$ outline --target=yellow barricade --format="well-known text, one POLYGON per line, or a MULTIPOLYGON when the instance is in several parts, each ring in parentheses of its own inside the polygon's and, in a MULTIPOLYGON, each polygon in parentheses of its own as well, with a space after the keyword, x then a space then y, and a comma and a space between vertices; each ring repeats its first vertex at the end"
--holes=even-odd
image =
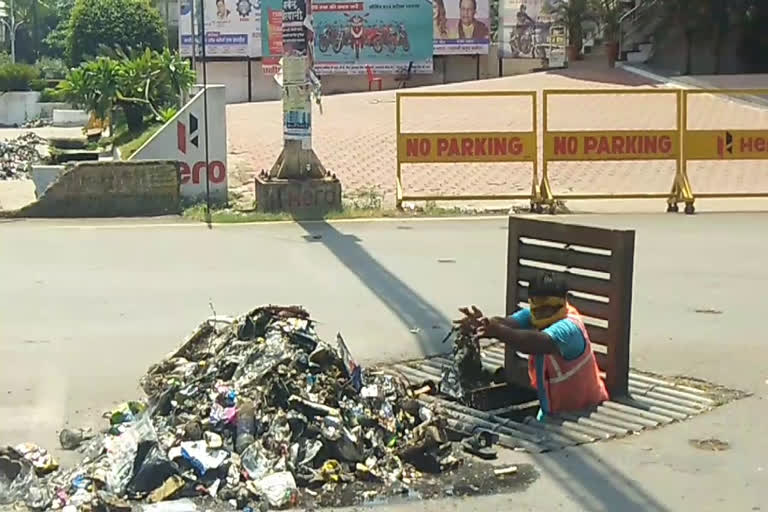
POLYGON ((666 198, 670 209, 678 203, 690 200, 690 189, 684 189, 685 178, 681 170, 681 111, 682 91, 653 89, 613 89, 569 90, 544 90, 542 107, 543 123, 543 151, 542 180, 540 188, 539 199, 534 209, 540 212, 545 204, 554 211, 556 200, 666 198), (554 96, 582 97, 601 95, 659 95, 676 96, 675 130, 591 130, 575 131, 551 130, 549 126, 549 99, 554 96), (675 178, 670 192, 640 193, 618 191, 608 194, 591 193, 579 194, 554 194, 550 185, 548 163, 553 162, 599 161, 643 161, 647 160, 674 160, 676 165, 675 178))
MULTIPOLYGON (((721 161, 768 160, 768 129, 744 130, 739 130, 724 128, 717 130, 697 130, 688 128, 689 97, 696 95, 763 96, 768 96, 768 89, 699 89, 695 90, 685 90, 682 103, 683 121, 683 175, 689 190, 688 161, 721 161)), ((768 191, 751 191, 747 192, 692 193, 690 197, 686 202, 686 213, 694 213, 694 198, 727 198, 768 197, 768 191)))
POLYGON ((396 94, 397 160, 396 195, 397 208, 401 208, 403 201, 472 200, 530 200, 532 205, 538 201, 537 136, 537 110, 536 93, 532 91, 473 91, 469 92, 405 92, 396 94), (449 133, 435 132, 403 132, 401 120, 402 105, 401 100, 408 97, 458 99, 472 97, 530 97, 532 113, 532 128, 528 131, 453 132, 449 133), (402 170, 402 164, 449 163, 480 163, 483 162, 499 163, 510 162, 529 162, 532 166, 531 194, 477 195, 408 195, 404 192, 402 170))

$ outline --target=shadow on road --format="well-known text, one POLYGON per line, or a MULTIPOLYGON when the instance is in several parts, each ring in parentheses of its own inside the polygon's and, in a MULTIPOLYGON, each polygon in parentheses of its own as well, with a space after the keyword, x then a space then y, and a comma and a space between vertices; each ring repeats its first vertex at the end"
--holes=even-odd
POLYGON ((397 316, 404 327, 410 330, 419 326, 418 332, 412 332, 413 337, 418 340, 424 355, 432 355, 446 352, 449 347, 441 343, 451 326, 451 320, 438 310, 419 294, 379 262, 361 245, 361 241, 357 236, 341 232, 334 226, 325 222, 297 222, 306 232, 305 240, 312 243, 321 243, 350 271, 393 313, 397 316))
POLYGON ((542 474, 548 474, 570 499, 579 506, 573 510, 637 512, 672 512, 652 496, 636 482, 627 477, 622 471, 598 457, 589 446, 577 446, 554 453, 533 455, 533 457, 542 474))

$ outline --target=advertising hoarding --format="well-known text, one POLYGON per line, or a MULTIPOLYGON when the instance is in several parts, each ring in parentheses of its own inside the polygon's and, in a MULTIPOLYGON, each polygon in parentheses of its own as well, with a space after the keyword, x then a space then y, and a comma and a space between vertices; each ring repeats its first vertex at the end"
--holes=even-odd
POLYGON ((568 0, 502 0, 501 9, 501 53, 503 57, 516 58, 528 58, 548 61, 548 67, 562 67, 565 63, 565 28, 559 19, 558 12, 561 7, 568 0))
POLYGON ((430 0, 370 0, 347 2, 316 0, 311 5, 315 33, 314 42, 314 69, 319 74, 364 74, 368 65, 374 73, 396 73, 404 71, 413 62, 412 73, 431 73, 433 49, 432 17, 433 9, 430 0))
MULTIPOLYGON (((204 29, 206 37, 206 56, 217 57, 261 57, 261 7, 257 0, 195 0, 194 13, 197 24, 195 28, 196 42, 195 55, 202 56, 199 22, 202 9, 200 3, 205 2, 205 16, 204 29)), ((184 0, 180 3, 179 32, 179 45, 181 56, 192 56, 192 0, 184 0)))
POLYGON ((278 73, 279 69, 279 61, 282 55, 282 0, 261 0, 261 7, 262 9, 260 22, 261 24, 262 68, 264 73, 268 75, 273 75, 278 73))
POLYGON ((490 43, 490 23, 489 4, 488 0, 432 0, 434 51, 434 55, 481 54, 488 54, 490 43))

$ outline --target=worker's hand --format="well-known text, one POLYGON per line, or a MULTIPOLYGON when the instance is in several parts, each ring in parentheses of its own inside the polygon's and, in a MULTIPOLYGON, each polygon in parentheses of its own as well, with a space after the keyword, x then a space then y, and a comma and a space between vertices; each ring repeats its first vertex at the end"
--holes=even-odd
POLYGON ((454 321, 454 324, 463 332, 471 332, 476 330, 480 324, 481 321, 484 317, 483 313, 474 305, 470 307, 459 308, 459 312, 463 314, 463 318, 454 321))
POLYGON ((487 338, 498 338, 501 334, 504 325, 502 317, 497 317, 487 318, 483 317, 479 320, 479 324, 476 330, 475 337, 480 339, 487 338))

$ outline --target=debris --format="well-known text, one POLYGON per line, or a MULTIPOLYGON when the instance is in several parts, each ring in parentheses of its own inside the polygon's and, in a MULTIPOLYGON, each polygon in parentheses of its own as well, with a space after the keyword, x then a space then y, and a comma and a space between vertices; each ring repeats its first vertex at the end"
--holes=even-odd
POLYGON ((517 466, 508 466, 510 467, 495 469, 493 473, 497 476, 502 476, 504 475, 513 474, 517 472, 518 468, 517 466))
POLYGON ((10 447, 0 448, 0 505, 10 505, 17 502, 21 502, 32 508, 44 508, 50 501, 49 491, 39 480, 32 462, 16 449, 10 447))
POLYGON ((46 143, 43 139, 32 132, 22 134, 17 138, 6 141, 0 140, 0 180, 13 179, 27 179, 31 170, 31 165, 38 162, 43 158, 40 150, 46 143))
POLYGON ((727 442, 714 438, 710 438, 708 439, 699 439, 701 440, 693 439, 689 440, 689 444, 694 447, 699 449, 713 451, 724 451, 729 449, 731 445, 727 442))
POLYGON ((695 308, 694 312, 702 314, 711 314, 718 315, 723 313, 723 311, 721 310, 710 308, 695 308))
POLYGON ((424 474, 450 471, 462 463, 447 437, 446 422, 439 412, 417 402, 404 379, 374 368, 363 368, 356 362, 340 334, 334 347, 319 339, 308 313, 299 307, 264 306, 226 323, 206 322, 173 353, 150 368, 140 382, 148 400, 125 402, 107 413, 108 429, 84 444, 88 431, 64 430, 59 437, 63 447, 81 446, 88 457, 70 472, 56 472, 38 485, 33 462, 41 473, 52 469, 47 453, 31 444, 23 454, 16 455, 28 472, 16 471, 0 481, 0 499, 8 503, 49 500, 41 506, 124 512, 133 500, 146 500, 154 505, 143 506, 144 512, 190 512, 196 510, 194 503, 176 499, 207 495, 242 510, 285 507, 298 504, 298 489, 312 489, 318 502, 333 502, 340 486, 359 481, 378 486, 391 495, 416 485, 424 474))
POLYGON ((497 458, 497 451, 492 447, 494 442, 498 441, 498 435, 486 430, 480 430, 472 436, 467 438, 462 441, 462 446, 465 452, 475 455, 483 459, 489 460, 497 458))
POLYGON ((189 499, 180 499, 182 500, 177 500, 146 505, 142 506, 142 512, 197 512, 198 508, 196 504, 189 499))
POLYGON ((174 496, 174 494, 184 487, 185 482, 181 476, 177 475, 173 475, 167 479, 164 483, 149 494, 148 499, 150 503, 156 503, 170 498, 174 496))
POLYGON ((182 456, 192 465, 199 475, 205 475, 209 469, 217 469, 228 459, 228 453, 223 450, 213 450, 208 448, 205 441, 189 441, 181 444, 182 456))
POLYGON ((61 447, 66 450, 75 450, 86 440, 93 438, 93 432, 89 429, 78 429, 74 430, 68 429, 64 429, 60 432, 59 437, 61 447))
POLYGON ((297 487, 293 475, 286 471, 273 474, 260 480, 256 485, 256 489, 258 489, 259 493, 265 496, 270 506, 278 508, 283 508, 287 505, 294 505, 297 499, 297 487))
POLYGON ((23 456, 28 461, 32 464, 38 476, 42 476, 58 469, 59 465, 48 451, 33 443, 23 443, 16 446, 15 450, 23 456))
POLYGON ((440 263, 456 263, 456 260, 452 258, 438 258, 437 262, 438 261, 440 263))

